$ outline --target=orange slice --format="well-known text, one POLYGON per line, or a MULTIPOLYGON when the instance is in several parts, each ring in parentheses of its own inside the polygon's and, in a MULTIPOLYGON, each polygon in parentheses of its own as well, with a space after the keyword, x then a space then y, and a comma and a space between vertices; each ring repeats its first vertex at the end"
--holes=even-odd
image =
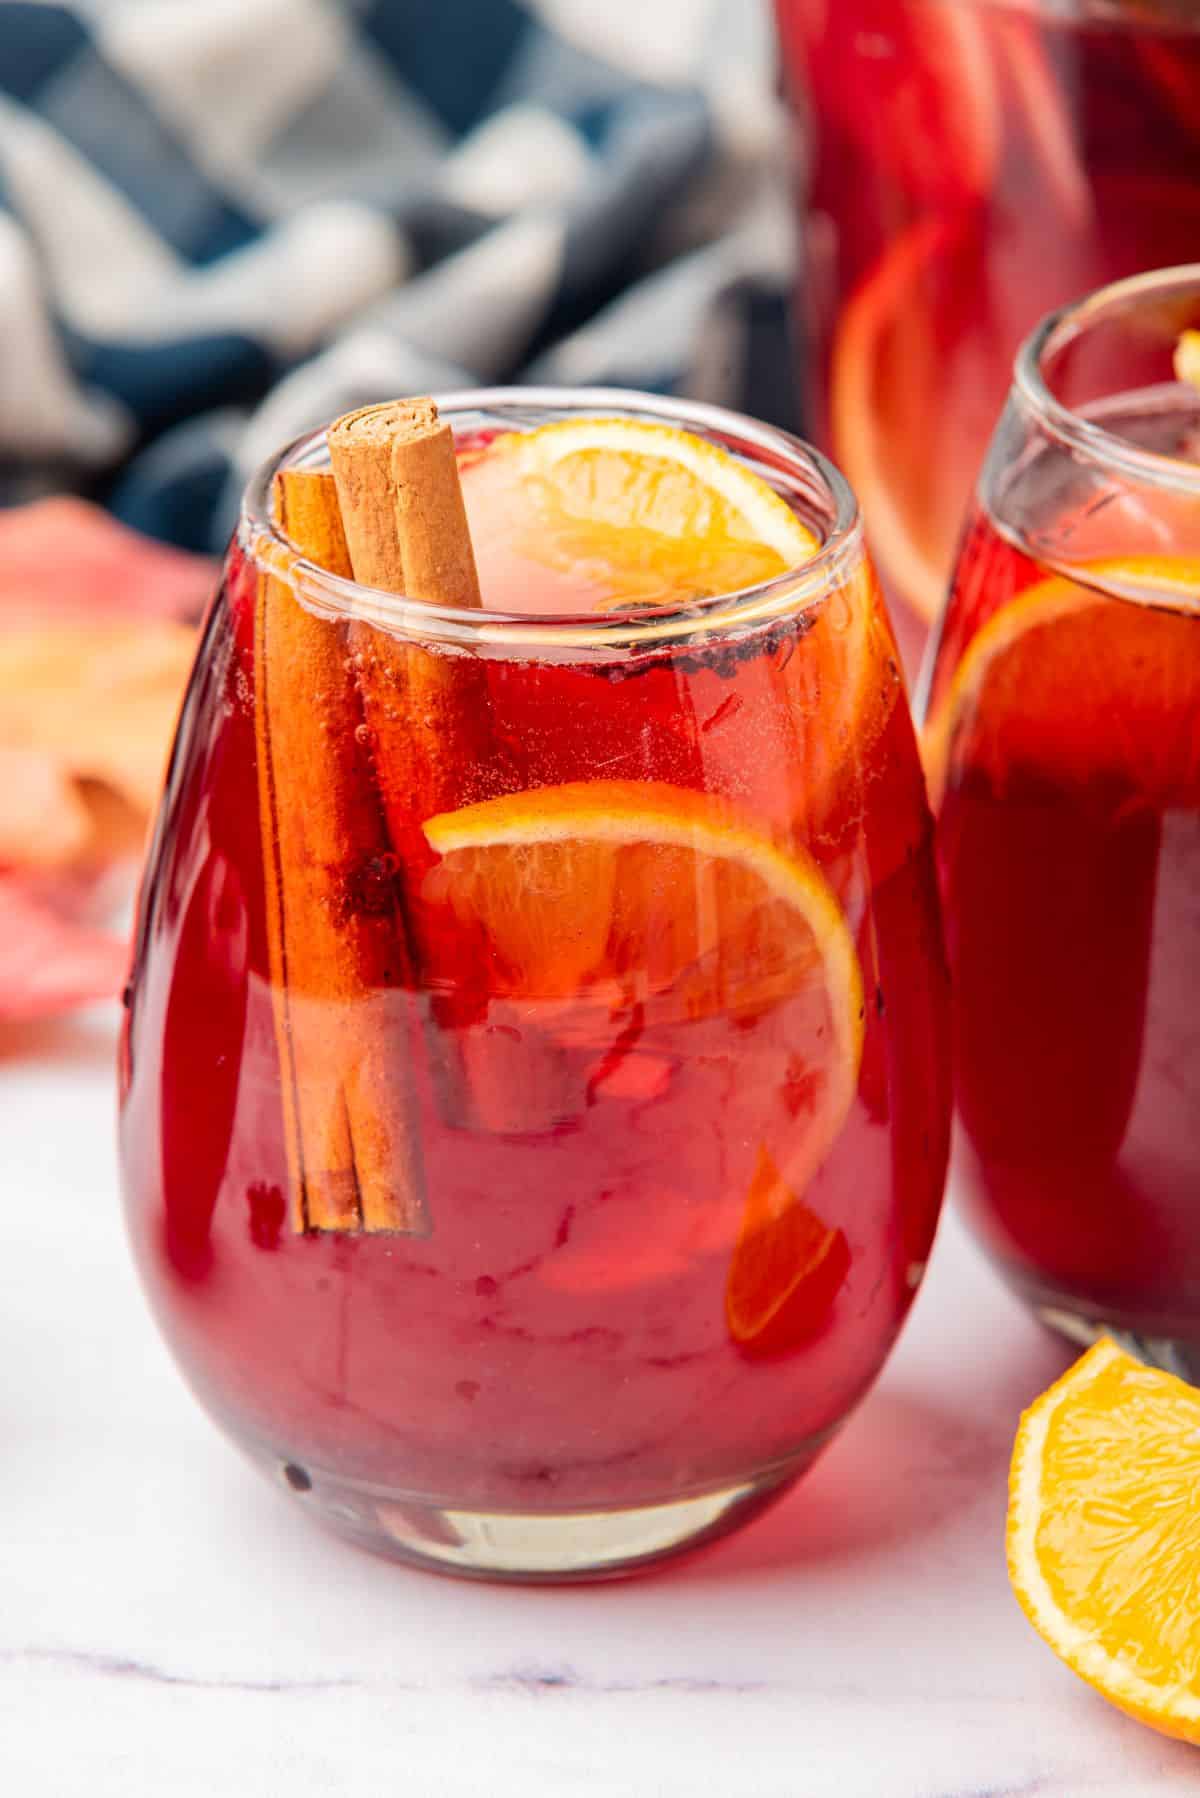
POLYGON ((831 429, 835 455, 859 497, 869 536, 885 578, 920 617, 931 620, 939 607, 977 450, 975 420, 965 419, 958 395, 939 412, 939 440, 916 456, 912 450, 913 420, 928 417, 945 380, 946 339, 951 330, 938 299, 955 246, 951 226, 940 216, 927 216, 898 237, 844 306, 834 338, 830 374, 831 429), (946 468, 961 466, 962 480, 946 482, 946 468))
POLYGON ((1083 784, 1117 779, 1159 805, 1180 801, 1196 791, 1200 772, 1200 560, 1145 556, 1093 563, 1075 580, 1056 575, 1033 585, 995 612, 971 639, 924 731, 924 751, 932 801, 938 807, 953 766, 984 771, 998 789, 1012 768, 1039 769, 1059 781, 1083 784))
POLYGON ((1200 1744, 1200 1557, 1197 1553, 1196 1493, 1200 1488, 1200 1392, 1171 1375, 1145 1367, 1105 1338, 1024 1413, 1017 1437, 1010 1480, 1007 1564, 1015 1593, 1030 1622, 1067 1665, 1115 1705, 1161 1732, 1200 1744))
POLYGON ((429 819, 424 834, 441 859, 426 878, 425 896, 449 902, 462 920, 483 924, 491 950, 490 990, 499 997, 566 999, 584 996, 612 1005, 642 1003, 648 1020, 692 1019, 723 1013, 745 1016, 800 998, 814 1063, 815 1093, 803 1155, 788 1170, 792 1186, 803 1187, 839 1131, 856 1093, 863 1034, 863 985, 854 942, 837 899, 816 864, 804 851, 773 842, 716 797, 658 782, 597 780, 546 787, 476 804, 429 819))
POLYGON ((726 1285, 726 1318, 732 1338, 750 1355, 767 1355, 788 1352, 816 1333, 827 1317, 850 1266, 850 1251, 842 1230, 828 1228, 781 1175, 767 1148, 760 1148, 726 1285))
POLYGON ((768 581, 807 561, 818 548, 817 540, 780 496, 751 468, 712 442, 683 430, 637 419, 581 417, 499 436, 478 453, 465 455, 461 465, 464 493, 486 606, 495 611, 588 614, 619 607, 657 606, 732 593, 768 581))

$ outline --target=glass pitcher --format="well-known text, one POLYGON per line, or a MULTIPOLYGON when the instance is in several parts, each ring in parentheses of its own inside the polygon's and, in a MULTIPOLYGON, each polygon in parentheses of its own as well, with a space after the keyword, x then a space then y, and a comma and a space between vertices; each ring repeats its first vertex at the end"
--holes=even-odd
POLYGON ((812 435, 838 460, 856 490, 885 583, 919 620, 928 622, 940 604, 968 502, 1019 344, 1042 314, 1116 278, 1193 258, 1200 238, 1200 9, 1190 0, 776 0, 786 79, 800 129, 804 252, 798 285, 812 435))

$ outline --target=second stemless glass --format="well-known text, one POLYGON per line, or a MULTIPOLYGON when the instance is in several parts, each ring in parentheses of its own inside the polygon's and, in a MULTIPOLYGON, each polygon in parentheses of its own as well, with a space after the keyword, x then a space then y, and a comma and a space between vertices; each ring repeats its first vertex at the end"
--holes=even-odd
POLYGON ((969 499, 1020 341, 1044 313, 1104 283, 1193 257, 1200 234, 1200 14, 1193 0, 775 0, 789 81, 803 124, 806 168, 800 303, 807 334, 814 437, 835 456, 856 488, 885 583, 926 621, 940 605, 969 499), (922 433, 920 454, 913 453, 914 420, 922 433))
POLYGON ((936 652, 926 732, 954 991, 955 1063, 963 1193, 980 1232, 1005 1273, 1044 1317, 1079 1340, 1121 1329, 1166 1363, 1200 1374, 1200 559, 1200 393, 1172 377, 1179 335, 1200 324, 1200 266, 1121 282, 1051 317, 1020 352, 1011 396, 987 461, 936 652))
POLYGON ((804 1470, 880 1369, 920 1281, 940 1204, 949 1108, 944 980, 930 822, 902 680, 850 493, 834 470, 792 439, 727 413, 631 397, 517 390, 445 401, 460 448, 559 418, 618 414, 705 437, 769 480, 821 543, 812 562, 759 588, 688 605, 565 618, 446 611, 354 585, 303 562, 272 521, 268 500, 277 467, 324 465, 324 437, 307 440, 252 484, 186 704, 144 892, 126 1047, 121 1138, 129 1227, 157 1317, 195 1392, 229 1434, 307 1506, 374 1547, 451 1570, 522 1578, 591 1576, 623 1569, 731 1526, 804 1470), (394 827, 410 802, 365 721, 343 734, 361 682, 401 666, 392 712, 435 690, 449 726, 438 742, 443 812, 394 827), (354 842, 332 904, 286 878, 288 818, 327 801, 333 761, 359 769, 344 808, 354 842), (326 1181, 318 1214, 289 1152, 289 1115, 321 1104, 329 1155, 347 1131, 370 1159, 372 1187, 326 1181), (281 903, 310 950, 360 926, 377 944, 373 975, 307 989, 272 943, 281 903), (321 675, 296 692, 261 623, 268 604, 325 647, 321 675), (387 1183, 416 1145, 421 1202, 392 1204, 387 1183))

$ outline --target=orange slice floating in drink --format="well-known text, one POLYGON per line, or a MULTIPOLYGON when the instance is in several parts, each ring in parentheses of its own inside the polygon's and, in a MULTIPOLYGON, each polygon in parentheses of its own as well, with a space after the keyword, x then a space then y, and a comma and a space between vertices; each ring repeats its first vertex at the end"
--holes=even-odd
POLYGON ((621 607, 662 606, 733 593, 772 579, 807 561, 820 545, 783 499, 757 473, 715 443, 681 429, 630 418, 582 417, 496 437, 481 452, 463 457, 463 487, 486 606, 494 611, 586 615, 621 607))
POLYGON ((1080 569, 1076 580, 1057 575, 1036 583, 994 613, 972 638, 924 730, 924 750, 932 801, 938 807, 953 766, 971 766, 1000 787, 1012 767, 1039 768, 1057 780, 1083 785, 1120 779, 1152 804, 1180 803, 1200 787, 1200 561, 1162 555, 1101 561, 1080 569))
POLYGON ((1200 1559, 1197 1555, 1196 1494, 1200 1486, 1200 1392, 1174 1376, 1146 1367, 1103 1339, 1025 1413, 1019 1429, 1011 1471, 1008 1528, 1008 1567, 1015 1594, 1031 1623, 1066 1664, 1116 1706, 1165 1734, 1200 1743, 1200 1559))
POLYGON ((565 998, 604 988, 636 999, 671 993, 684 1017, 750 1011, 801 990, 816 992, 830 1030, 830 1072, 839 1124, 854 1091, 861 1045, 862 982, 853 940, 836 897, 815 862, 803 850, 774 843, 718 798, 661 782, 595 780, 566 783, 494 799, 434 817, 423 827, 429 844, 442 858, 428 881, 459 913, 483 924, 496 956, 498 990, 527 997, 565 998))
POLYGON ((850 1251, 842 1230, 828 1228, 783 1177, 766 1147, 760 1148, 726 1285, 726 1318, 731 1335, 745 1353, 763 1356, 787 1352, 815 1334, 826 1320, 850 1266, 850 1251))
POLYGON ((429 819, 424 834, 441 859, 426 879, 426 895, 450 903, 460 918, 482 924, 493 959, 492 992, 529 999, 590 999, 614 1006, 642 1003, 648 1021, 675 1022, 721 1015, 752 1016, 786 1002, 793 1052, 809 1055, 814 1088, 807 1129, 788 1167, 789 1185, 802 1191, 840 1130, 856 1093, 863 1038, 863 983, 854 942, 840 905, 817 865, 804 851, 773 842, 716 797, 657 782, 596 780, 547 787, 481 803, 429 819))

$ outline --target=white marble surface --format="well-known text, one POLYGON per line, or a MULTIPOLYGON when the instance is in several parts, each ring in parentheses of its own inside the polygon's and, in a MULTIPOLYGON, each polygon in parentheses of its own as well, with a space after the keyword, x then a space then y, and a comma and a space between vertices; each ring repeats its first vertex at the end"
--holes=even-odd
POLYGON ((510 1590, 453 1582, 378 1562, 318 1531, 223 1442, 186 1394, 151 1326, 126 1251, 115 1191, 110 1020, 0 1039, 0 1191, 9 1226, 0 1287, 0 1784, 3 1798, 354 1794, 426 1798, 589 1793, 654 1798, 983 1798, 1191 1792, 1200 1789, 1200 1757, 1115 1714, 1064 1671, 1028 1629, 1008 1593, 1001 1553, 1006 1461, 1018 1409, 1064 1362, 1002 1290, 950 1219, 907 1335, 878 1388, 806 1483, 764 1519, 690 1563, 631 1584, 581 1590, 510 1590))

